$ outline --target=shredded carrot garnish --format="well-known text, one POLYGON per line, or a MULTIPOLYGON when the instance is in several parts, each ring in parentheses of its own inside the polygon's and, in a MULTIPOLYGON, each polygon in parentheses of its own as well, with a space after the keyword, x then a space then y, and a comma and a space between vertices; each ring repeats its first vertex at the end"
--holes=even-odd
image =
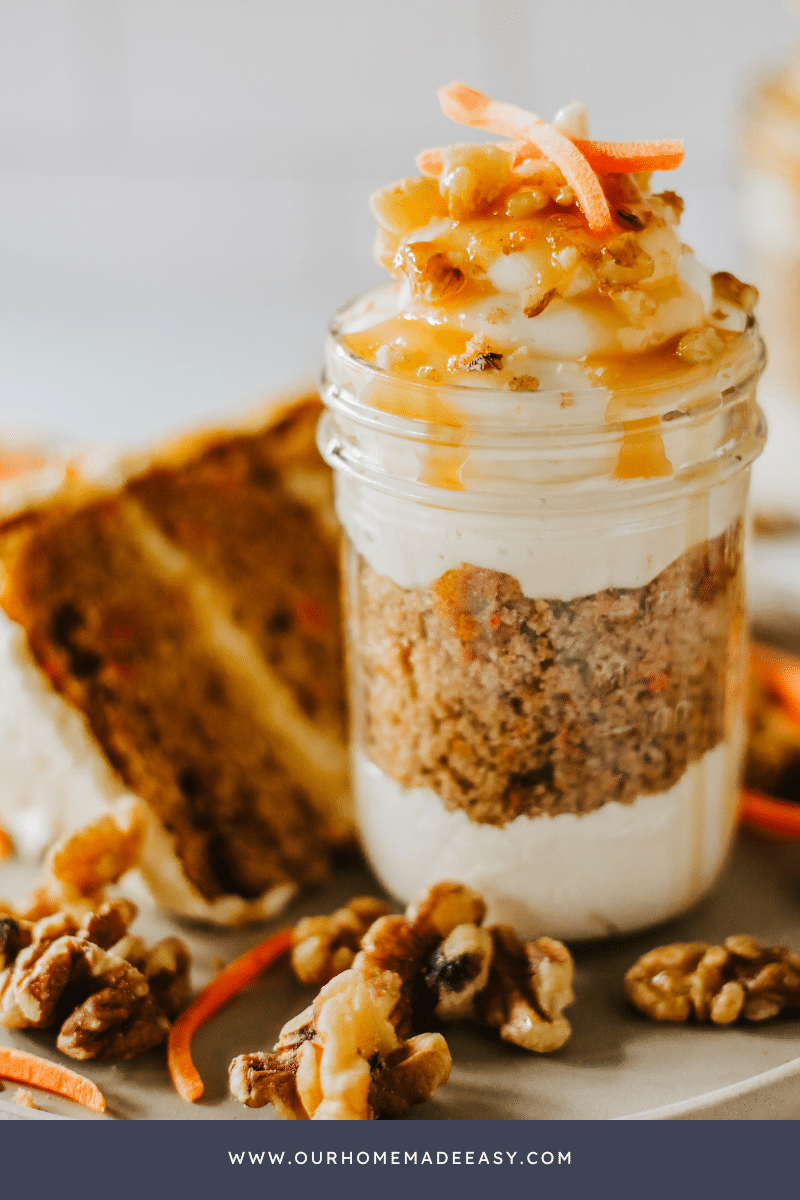
MULTIPOLYGON (((665 140, 646 142, 606 142, 577 139, 565 134, 583 154, 592 169, 602 174, 618 174, 643 171, 665 171, 677 168, 684 159, 684 149, 681 141, 665 140)), ((494 144, 512 154, 514 168, 528 160, 534 160, 545 157, 532 143, 519 141, 500 141, 494 144)), ((437 147, 424 150, 417 156, 416 162, 419 169, 423 174, 435 177, 443 171, 443 148, 437 147)))
POLYGON ((602 174, 614 174, 645 171, 649 172, 673 170, 680 166, 684 157, 684 146, 679 140, 662 140, 635 142, 584 141, 580 139, 574 139, 574 144, 585 156, 594 170, 602 174))
POLYGON ((800 839, 800 805, 778 799, 750 789, 744 789, 741 794, 740 820, 771 833, 792 839, 800 839))
POLYGON ((550 161, 560 169, 566 181, 573 190, 591 231, 598 236, 609 236, 614 229, 607 201, 597 176, 580 150, 560 129, 515 106, 496 101, 460 83, 454 83, 438 90, 438 95, 445 114, 460 123, 532 144, 550 161))
POLYGON ((106 1106, 104 1097, 95 1084, 86 1078, 60 1065, 26 1052, 0 1046, 0 1078, 36 1087, 74 1101, 98 1112, 105 1111, 106 1106))
POLYGON ((167 1056, 170 1075, 177 1091, 186 1101, 196 1101, 203 1095, 204 1084, 191 1059, 191 1040, 193 1035, 213 1014, 251 982, 270 964, 291 948, 293 933, 292 929, 285 929, 271 936, 235 960, 207 985, 192 1003, 177 1019, 169 1034, 167 1056))

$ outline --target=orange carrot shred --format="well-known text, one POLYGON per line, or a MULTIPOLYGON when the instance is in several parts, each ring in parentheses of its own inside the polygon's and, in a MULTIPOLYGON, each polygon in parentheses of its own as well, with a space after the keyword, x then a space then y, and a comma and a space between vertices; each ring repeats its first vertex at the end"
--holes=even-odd
POLYGON ((496 101, 460 83, 455 83, 439 89, 438 95, 445 114, 460 123, 533 144, 548 159, 558 167, 575 193, 576 199, 592 232, 599 236, 606 236, 613 232, 614 227, 606 198, 597 176, 584 156, 567 135, 554 125, 548 125, 535 115, 511 105, 496 101))
POLYGON ((783 801, 750 789, 744 789, 741 794, 740 820, 771 833, 791 839, 800 839, 800 805, 789 801, 783 801))
POLYGON ((232 962, 204 988, 192 1003, 176 1020, 169 1034, 167 1057, 170 1074, 176 1090, 186 1101, 196 1101, 203 1095, 204 1084, 191 1059, 191 1039, 195 1032, 217 1011, 251 982, 269 965, 292 947, 293 929, 285 929, 271 936, 232 962))
POLYGON ((677 168, 684 159, 684 148, 682 142, 675 140, 662 140, 638 142, 610 142, 573 139, 575 145, 587 159, 594 170, 604 174, 625 173, 643 171, 665 171, 677 168))
POLYGON ((86 1078, 60 1065, 26 1052, 0 1046, 0 1078, 23 1084, 27 1084, 72 1100, 98 1112, 105 1111, 106 1106, 104 1097, 96 1085, 86 1078))
POLYGON ((791 654, 773 649, 762 644, 750 643, 750 669, 779 700, 786 712, 796 723, 800 725, 800 659, 791 654))
MULTIPOLYGON (((593 169, 603 174, 618 174, 642 171, 662 171, 676 169, 684 159, 684 149, 681 141, 669 140, 646 142, 605 142, 576 139, 567 135, 575 146, 579 149, 593 169)), ((544 157, 541 151, 530 142, 514 141, 500 141, 494 144, 512 154, 514 168, 525 161, 544 157)), ((443 147, 434 147, 422 151, 417 155, 416 162, 419 169, 423 174, 435 177, 442 173, 443 165, 443 147)))

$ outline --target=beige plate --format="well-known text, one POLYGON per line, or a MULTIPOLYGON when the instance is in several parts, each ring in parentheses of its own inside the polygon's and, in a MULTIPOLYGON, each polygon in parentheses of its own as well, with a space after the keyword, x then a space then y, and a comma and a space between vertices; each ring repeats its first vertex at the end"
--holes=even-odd
MULTIPOLYGON (((800 947, 800 848, 741 839, 717 892, 688 915, 641 936, 575 947, 577 1004, 569 1011, 574 1033, 561 1052, 537 1057, 493 1041, 462 1023, 446 1031, 455 1064, 450 1082, 412 1115, 426 1119, 778 1119, 800 1117, 800 1019, 779 1019, 764 1024, 723 1028, 654 1024, 628 1008, 620 990, 623 971, 647 948, 673 940, 719 940, 734 932, 750 932, 762 942, 800 947)), ((108 1118, 98 1117, 57 1098, 39 1092, 35 1099, 47 1113, 92 1119, 271 1119, 272 1109, 248 1110, 227 1095, 227 1065, 235 1054, 272 1045, 282 1024, 310 1001, 313 993, 294 982, 285 965, 277 965, 199 1032, 194 1043, 195 1062, 207 1086, 203 1099, 193 1106, 182 1101, 171 1087, 162 1050, 121 1064, 72 1064, 96 1081, 108 1101, 108 1118)), ((219 958, 229 962, 261 936, 306 913, 329 911, 354 894, 376 889, 365 869, 352 868, 337 875, 335 883, 292 907, 284 921, 256 930, 216 932, 172 921, 155 912, 142 913, 136 928, 148 938, 178 932, 190 943, 194 958, 194 984, 201 987, 219 967, 219 958)), ((52 1033, 0 1030, 1 1042, 59 1060, 52 1033)), ((27 880, 21 867, 0 866, 0 895, 16 895, 27 880)), ((0 1097, 0 1119, 36 1117, 36 1113, 13 1104, 14 1085, 8 1083, 0 1097)))

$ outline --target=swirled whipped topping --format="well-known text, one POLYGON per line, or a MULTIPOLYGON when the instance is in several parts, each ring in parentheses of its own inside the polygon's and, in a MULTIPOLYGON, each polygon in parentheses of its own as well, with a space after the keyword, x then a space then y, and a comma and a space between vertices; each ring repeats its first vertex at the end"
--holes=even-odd
POLYGON ((515 141, 460 144, 423 152, 417 161, 424 174, 399 180, 373 194, 369 203, 378 223, 374 254, 395 282, 351 313, 344 331, 352 351, 381 369, 414 380, 526 391, 549 388, 632 385, 716 361, 745 328, 757 298, 756 290, 727 273, 710 274, 681 240, 679 226, 683 203, 674 190, 652 191, 650 170, 676 166, 683 154, 679 143, 606 143, 587 140, 585 108, 573 101, 548 125, 532 115, 492 101, 458 84, 439 93, 446 111, 460 121, 509 136, 515 141))

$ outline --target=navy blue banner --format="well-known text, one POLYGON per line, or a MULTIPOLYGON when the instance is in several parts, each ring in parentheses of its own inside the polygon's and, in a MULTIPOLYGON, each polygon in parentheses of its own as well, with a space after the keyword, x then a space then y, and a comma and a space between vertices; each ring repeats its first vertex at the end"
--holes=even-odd
POLYGON ((461 1122, 302 1123, 267 1121, 97 1123, 65 1122, 10 1122, 0 1125, 0 1195, 23 1199, 55 1196, 68 1200, 107 1196, 114 1200, 196 1200, 277 1196, 300 1200, 333 1196, 394 1198, 455 1196, 456 1200, 491 1200, 496 1193, 584 1200, 601 1197, 676 1200, 719 1197, 748 1200, 767 1191, 789 1196, 797 1193, 797 1125, 792 1122, 461 1122))

